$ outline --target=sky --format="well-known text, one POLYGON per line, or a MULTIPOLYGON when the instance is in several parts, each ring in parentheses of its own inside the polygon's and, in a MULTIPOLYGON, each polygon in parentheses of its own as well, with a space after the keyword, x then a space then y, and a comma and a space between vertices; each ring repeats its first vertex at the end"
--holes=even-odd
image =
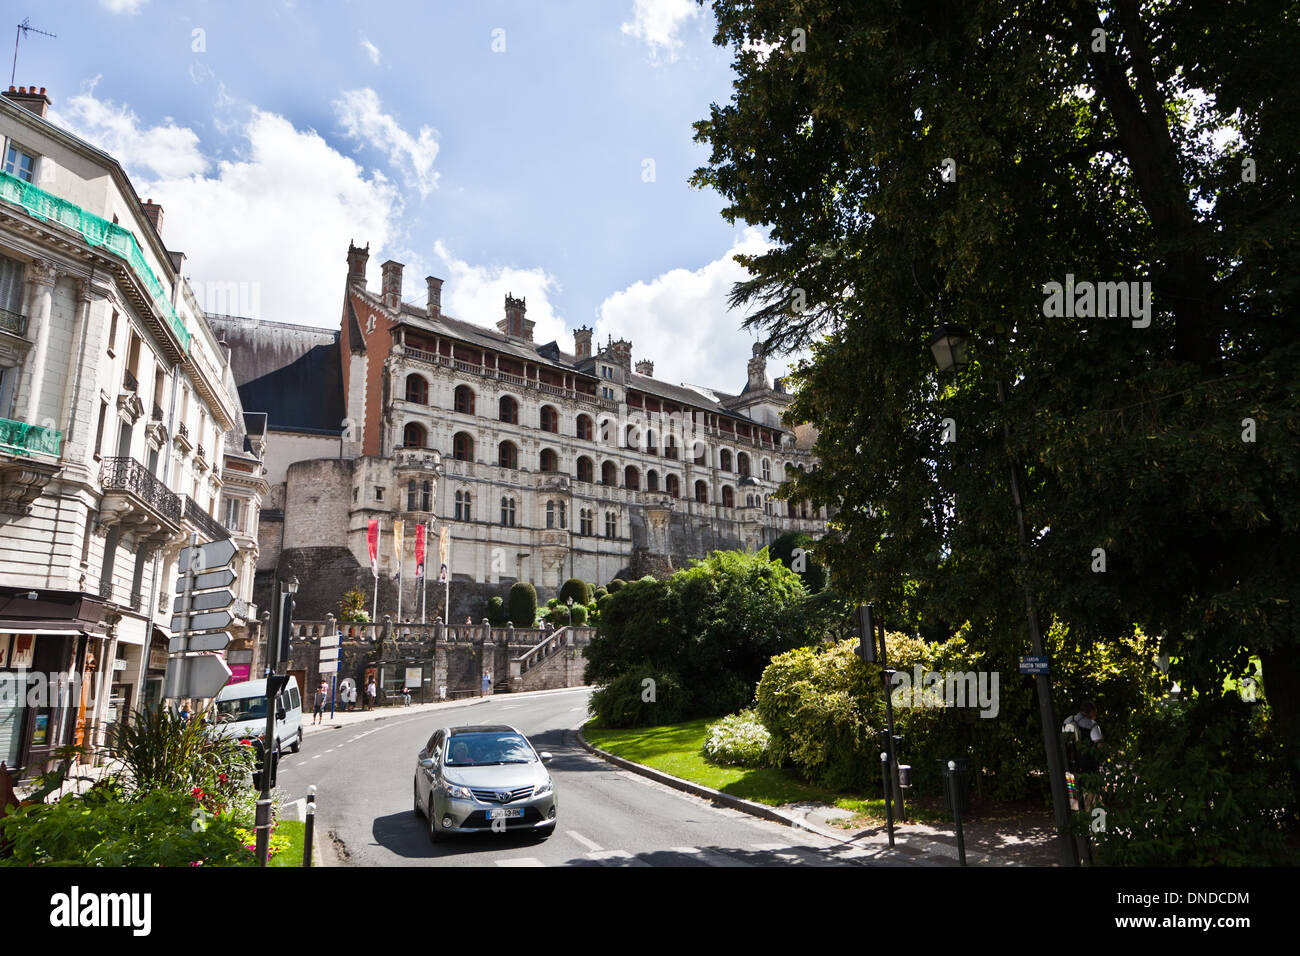
MULTIPOLYGON (((53 101, 50 119, 118 158, 141 195, 163 205, 162 237, 169 248, 187 253, 187 273, 205 309, 319 327, 338 328, 349 241, 370 246, 369 283, 376 290, 383 260, 405 263, 403 298, 423 306, 427 274, 444 278, 443 311, 487 327, 502 319, 504 293, 525 297, 537 340, 573 349, 572 329, 593 326, 598 340, 627 337, 635 360, 654 360, 656 378, 740 391, 754 336, 738 329, 744 316, 726 308, 726 293, 745 273, 731 256, 765 248, 765 233, 721 218, 722 197, 687 183, 709 152, 693 140, 692 124, 731 96, 731 52, 713 44, 713 13, 690 0, 575 0, 408 3, 284 0, 91 0, 53 4, 21 0, 4 5, 11 18, 57 36, 26 35, 19 44, 15 84, 45 86, 53 101)), ((772 357, 768 374, 783 375, 790 360, 772 357)))

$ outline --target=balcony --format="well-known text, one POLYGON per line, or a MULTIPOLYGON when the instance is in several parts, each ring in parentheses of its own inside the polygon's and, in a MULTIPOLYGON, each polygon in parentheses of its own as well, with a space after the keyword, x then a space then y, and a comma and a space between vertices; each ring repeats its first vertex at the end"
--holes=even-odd
POLYGON ((62 432, 48 428, 0 418, 0 453, 21 456, 37 454, 59 457, 62 432))
POLYGON ((163 409, 155 403, 152 408, 151 415, 151 421, 162 422, 164 415, 163 409))
POLYGON ((185 454, 190 453, 193 449, 193 444, 189 438, 189 430, 186 422, 181 422, 177 424, 173 440, 174 445, 185 454))
POLYGON ((0 308, 0 330, 6 331, 21 337, 26 335, 28 320, 27 316, 0 308))
POLYGON ((122 531, 135 534, 146 550, 159 547, 170 540, 178 539, 181 532, 182 503, 180 497, 169 490, 141 463, 130 457, 104 458, 100 475, 103 496, 100 507, 99 531, 118 525, 122 531))
POLYGON ((138 392, 138 381, 135 375, 130 370, 125 370, 123 376, 123 387, 125 391, 132 392, 138 392))
POLYGON ((26 516, 30 514, 32 504, 41 494, 44 488, 61 469, 55 460, 60 456, 62 433, 53 429, 0 418, 0 522, 8 515, 26 516))
POLYGON ((460 360, 418 349, 406 347, 403 356, 422 363, 453 369, 486 378, 502 381, 514 386, 538 390, 544 393, 588 404, 599 408, 618 409, 618 403, 600 396, 562 387, 460 360))
POLYGON ((203 511, 191 497, 184 496, 183 520, 192 526, 202 536, 206 536, 207 541, 231 538, 231 533, 210 515, 203 511))

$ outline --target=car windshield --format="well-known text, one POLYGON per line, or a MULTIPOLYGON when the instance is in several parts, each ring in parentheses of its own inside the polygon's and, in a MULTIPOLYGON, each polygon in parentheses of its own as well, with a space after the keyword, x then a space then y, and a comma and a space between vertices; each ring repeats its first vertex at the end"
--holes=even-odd
POLYGON ((454 735, 450 740, 445 765, 450 766, 478 766, 520 763, 525 764, 534 762, 535 758, 531 747, 525 738, 517 733, 505 732, 484 732, 454 735))
POLYGON ((266 714, 266 697, 241 697, 215 701, 215 718, 218 723, 224 723, 265 718, 266 714))

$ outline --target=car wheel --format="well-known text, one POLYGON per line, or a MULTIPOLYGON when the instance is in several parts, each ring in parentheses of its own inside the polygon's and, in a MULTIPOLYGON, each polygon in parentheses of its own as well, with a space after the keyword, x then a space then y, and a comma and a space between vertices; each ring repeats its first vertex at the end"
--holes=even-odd
POLYGON ((302 731, 300 730, 298 735, 290 748, 290 752, 295 754, 299 753, 302 741, 302 731))
POLYGON ((429 822, 429 838, 432 843, 441 843, 448 839, 447 835, 438 829, 436 814, 436 809, 433 804, 432 795, 427 809, 429 822))

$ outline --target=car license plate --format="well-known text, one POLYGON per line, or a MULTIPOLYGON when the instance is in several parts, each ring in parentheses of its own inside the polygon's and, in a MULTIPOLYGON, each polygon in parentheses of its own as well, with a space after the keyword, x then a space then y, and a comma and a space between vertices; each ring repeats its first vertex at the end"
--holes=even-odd
POLYGON ((488 819, 500 819, 519 818, 523 816, 523 810, 520 808, 502 808, 500 809, 492 809, 488 811, 488 819))

